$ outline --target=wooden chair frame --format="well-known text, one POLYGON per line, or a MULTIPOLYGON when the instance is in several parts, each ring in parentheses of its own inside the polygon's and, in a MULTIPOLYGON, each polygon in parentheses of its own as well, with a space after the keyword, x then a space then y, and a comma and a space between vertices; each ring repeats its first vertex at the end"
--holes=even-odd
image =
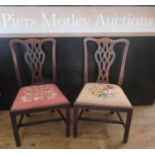
MULTIPOLYGON (((124 129, 124 133, 123 140, 124 143, 127 143, 129 134, 132 116, 133 110, 132 106, 128 108, 123 107, 100 105, 102 106, 96 105, 88 105, 83 103, 81 104, 76 104, 76 100, 74 104, 73 124, 73 136, 76 137, 77 137, 78 125, 79 120, 88 121, 94 121, 101 122, 114 123, 123 125, 124 129), (84 112, 85 111, 92 110, 98 110, 111 111, 111 113, 117 112, 116 113, 119 119, 118 121, 116 120, 112 120, 100 119, 90 118, 82 116, 84 112), (127 114, 125 122, 122 118, 119 112, 122 112, 127 114)), ((88 83, 88 50, 87 45, 88 41, 91 41, 98 44, 105 43, 106 45, 111 44, 111 47, 110 52, 114 52, 113 49, 114 45, 118 43, 125 43, 125 45, 123 53, 122 62, 120 70, 120 72, 118 80, 118 85, 120 85, 121 86, 123 81, 126 58, 129 45, 129 41, 125 39, 121 39, 113 40, 109 38, 103 38, 99 39, 93 38, 85 38, 83 42, 84 44, 84 84, 88 83)), ((110 67, 113 62, 115 60, 111 60, 112 62, 110 62, 110 66, 107 65, 104 78, 99 79, 101 78, 99 77, 101 74, 101 70, 99 70, 99 73, 97 82, 102 83, 109 83, 109 73, 110 67)))
MULTIPOLYGON (((10 110, 10 113, 13 130, 16 146, 21 146, 20 136, 19 135, 19 129, 22 127, 44 123, 63 120, 65 122, 66 128, 66 137, 69 137, 70 135, 70 105, 68 104, 60 104, 60 105, 41 107, 34 108, 22 110, 10 110), (56 110, 60 116, 60 118, 52 118, 44 120, 37 121, 25 122, 23 123, 24 116, 29 116, 29 114, 38 112, 49 111, 54 111, 52 110, 56 110), (66 118, 60 110, 61 109, 65 109, 66 113, 66 118), (21 116, 20 117, 19 121, 17 121, 17 116, 21 116)), ((48 39, 40 39, 42 40, 36 39, 26 39, 28 40, 12 39, 9 43, 9 44, 11 51, 12 56, 15 69, 16 77, 17 81, 19 86, 22 87, 22 82, 20 73, 15 49, 14 50, 14 45, 18 43, 25 45, 27 47, 30 43, 31 45, 32 46, 37 44, 41 47, 43 43, 50 42, 53 44, 52 47, 52 77, 53 83, 56 83, 56 43, 55 39, 51 38, 46 38, 48 39)), ((41 72, 39 72, 39 75, 37 80, 35 76, 32 76, 32 82, 37 83, 38 81, 39 83, 42 78, 41 72)))

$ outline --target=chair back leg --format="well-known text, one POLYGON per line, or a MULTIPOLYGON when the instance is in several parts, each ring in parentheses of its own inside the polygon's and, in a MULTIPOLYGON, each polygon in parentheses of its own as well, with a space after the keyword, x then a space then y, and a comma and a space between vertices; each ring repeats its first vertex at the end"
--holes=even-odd
POLYGON ((78 108, 74 107, 73 120, 73 136, 76 137, 77 137, 77 133, 78 123, 78 108))
POLYGON ((70 107, 67 107, 66 110, 66 137, 69 137, 70 135, 70 107))

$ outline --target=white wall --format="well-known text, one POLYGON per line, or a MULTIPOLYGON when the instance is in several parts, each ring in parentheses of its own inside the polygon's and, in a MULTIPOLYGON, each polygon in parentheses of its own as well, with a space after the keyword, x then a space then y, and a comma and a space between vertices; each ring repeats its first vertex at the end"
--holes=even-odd
POLYGON ((15 6, 17 7, 10 6, 6 7, 2 6, 0 8, 0 37, 46 37, 50 36, 61 37, 66 36, 64 37, 77 36, 155 36, 155 7, 151 6, 143 7, 137 6, 131 7, 133 6, 93 6, 89 7, 83 6, 80 7, 76 6, 72 7, 52 6, 40 6, 42 7, 36 6, 15 6))

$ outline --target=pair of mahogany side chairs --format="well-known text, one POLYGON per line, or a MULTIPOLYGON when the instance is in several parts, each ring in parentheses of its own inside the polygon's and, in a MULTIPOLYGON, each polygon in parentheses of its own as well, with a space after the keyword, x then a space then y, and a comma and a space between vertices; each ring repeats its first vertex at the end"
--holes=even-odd
MULTIPOLYGON (((20 88, 14 101, 11 108, 10 113, 15 141, 17 146, 20 146, 21 144, 19 133, 20 127, 49 122, 63 120, 66 126, 66 136, 69 137, 70 135, 70 102, 61 91, 56 84, 56 40, 52 38, 48 38, 46 39, 29 39, 25 40, 15 39, 10 40, 9 45, 11 50, 16 77, 18 84, 19 88, 20 88), (31 113, 34 113, 46 111, 54 111, 58 112, 60 116, 59 118, 51 118, 46 120, 34 121, 27 122, 23 121, 24 117, 31 117, 31 113), (50 82, 45 78, 43 78, 49 67, 49 63, 52 71, 48 76, 52 78, 50 82), (28 79, 29 84, 25 83, 25 78, 28 79), (48 44, 48 49, 46 45, 46 44, 48 44), (49 58, 52 60, 49 62, 49 58), (63 108, 64 112, 61 112, 63 108)), ((120 87, 123 81, 125 67, 125 63, 129 44, 128 40, 122 39, 113 40, 109 38, 103 38, 99 39, 91 38, 84 38, 84 86, 82 90, 76 100, 74 104, 73 125, 73 136, 77 137, 78 120, 82 120, 103 121, 111 123, 115 123, 122 124, 124 128, 124 133, 123 142, 127 143, 130 128, 132 113, 133 109, 132 106, 120 87), (100 110, 110 111, 112 113, 116 112, 118 116, 119 120, 106 120, 92 119, 82 116, 85 111, 89 111, 91 114, 91 109, 100 110), (120 67, 120 71, 117 85, 113 84, 110 84, 110 72, 112 64, 115 64, 115 59, 118 51, 122 50, 122 54, 120 67), (97 73, 97 83, 89 83, 88 73, 90 73, 88 61, 90 57, 89 50, 93 51, 93 56, 92 60, 95 60, 97 73), (127 114, 125 122, 122 118, 119 112, 123 112, 127 114), (116 44, 123 44, 123 48, 119 48, 117 52, 115 48, 116 44), (90 43, 96 43, 92 46, 88 47, 90 43)))

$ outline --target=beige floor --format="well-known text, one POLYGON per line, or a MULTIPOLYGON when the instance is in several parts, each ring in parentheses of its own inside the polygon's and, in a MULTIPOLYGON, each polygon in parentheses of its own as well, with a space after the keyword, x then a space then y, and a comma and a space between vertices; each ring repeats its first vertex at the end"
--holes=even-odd
MULTIPOLYGON (((123 127, 119 125, 109 124, 105 123, 87 122, 79 122, 79 138, 72 138, 72 132, 70 138, 66 138, 64 135, 64 122, 55 122, 32 126, 20 129, 20 132, 22 144, 22 148, 155 148, 155 104, 150 106, 142 106, 134 107, 134 113, 132 123, 129 140, 128 144, 122 144, 123 131, 123 127)), ((9 111, 0 111, 0 148, 16 148, 14 141, 12 130, 10 122, 9 111)), ((99 117, 104 114, 105 116, 114 117, 115 119, 116 115, 111 116, 109 113, 97 112, 92 111, 86 114, 89 115, 90 113, 99 117)), ((32 119, 39 116, 40 118, 40 114, 38 115, 33 115, 29 118, 25 119, 32 119)), ((49 113, 44 114, 44 118, 47 115, 51 115, 50 111, 49 113)), ((56 115, 54 112, 52 115, 56 115)), ((71 128, 72 130, 72 125, 71 128)))

